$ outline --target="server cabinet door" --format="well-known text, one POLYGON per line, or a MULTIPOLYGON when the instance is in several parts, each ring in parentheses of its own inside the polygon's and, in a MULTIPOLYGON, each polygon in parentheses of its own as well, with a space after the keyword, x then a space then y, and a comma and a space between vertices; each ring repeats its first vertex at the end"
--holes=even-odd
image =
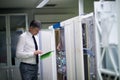
POLYGON ((83 57, 83 53, 82 38, 82 33, 81 24, 80 17, 78 16, 73 18, 72 18, 65 21, 61 22, 61 26, 64 27, 65 43, 66 60, 67 72, 67 79, 70 80, 84 80, 84 72, 83 57))
POLYGON ((55 46, 55 38, 54 31, 52 30, 42 30, 40 33, 40 48, 43 52, 43 54, 50 51, 54 51, 52 53, 45 58, 44 59, 40 59, 40 77, 41 79, 39 80, 57 80, 57 76, 56 65, 56 53, 55 49, 56 51, 55 46))

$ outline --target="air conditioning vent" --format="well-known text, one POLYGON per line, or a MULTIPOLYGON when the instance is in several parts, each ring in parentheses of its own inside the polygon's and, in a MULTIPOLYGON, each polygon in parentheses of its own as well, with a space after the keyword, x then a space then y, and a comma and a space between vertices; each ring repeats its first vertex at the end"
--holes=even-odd
POLYGON ((55 7, 57 5, 55 4, 47 4, 43 7, 55 7))

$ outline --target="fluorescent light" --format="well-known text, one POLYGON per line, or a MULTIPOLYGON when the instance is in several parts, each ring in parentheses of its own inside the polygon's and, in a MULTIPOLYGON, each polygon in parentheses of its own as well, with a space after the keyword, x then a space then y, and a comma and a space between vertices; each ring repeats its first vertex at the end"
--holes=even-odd
POLYGON ((36 8, 41 8, 46 4, 47 4, 49 0, 44 0, 38 4, 36 8))

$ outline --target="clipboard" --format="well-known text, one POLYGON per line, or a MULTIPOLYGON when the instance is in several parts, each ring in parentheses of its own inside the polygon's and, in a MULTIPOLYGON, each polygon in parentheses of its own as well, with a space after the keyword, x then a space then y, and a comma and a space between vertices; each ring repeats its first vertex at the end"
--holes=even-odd
POLYGON ((42 60, 51 56, 53 51, 49 51, 45 53, 41 55, 40 56, 41 61, 42 60))

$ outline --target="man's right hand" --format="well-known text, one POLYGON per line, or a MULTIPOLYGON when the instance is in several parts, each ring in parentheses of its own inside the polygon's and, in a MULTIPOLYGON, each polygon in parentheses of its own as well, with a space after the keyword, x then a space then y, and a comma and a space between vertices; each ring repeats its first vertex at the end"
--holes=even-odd
POLYGON ((40 50, 36 50, 34 53, 34 55, 42 54, 43 52, 40 50))

